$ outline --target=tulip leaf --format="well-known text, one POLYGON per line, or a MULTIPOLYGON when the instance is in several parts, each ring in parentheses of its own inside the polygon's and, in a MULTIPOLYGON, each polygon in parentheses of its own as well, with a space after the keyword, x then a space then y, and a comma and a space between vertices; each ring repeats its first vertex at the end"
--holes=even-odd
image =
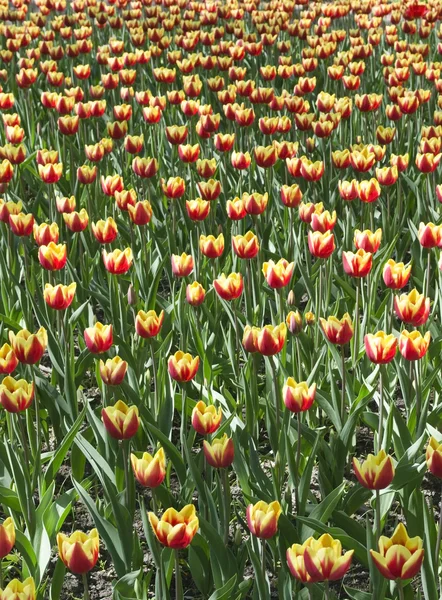
POLYGON ((237 576, 235 575, 225 583, 222 587, 218 589, 210 596, 208 600, 227 600, 231 599, 231 595, 236 586, 237 576))

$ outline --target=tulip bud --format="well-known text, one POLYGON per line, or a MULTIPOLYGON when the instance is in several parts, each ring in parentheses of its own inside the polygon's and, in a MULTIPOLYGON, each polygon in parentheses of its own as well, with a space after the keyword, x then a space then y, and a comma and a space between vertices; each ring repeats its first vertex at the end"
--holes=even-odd
POLYGON ((276 534, 279 517, 282 511, 281 507, 278 501, 274 501, 269 504, 263 501, 259 501, 254 505, 250 504, 247 508, 247 521, 250 532, 257 537, 263 539, 268 539, 272 537, 276 534))
POLYGON ((149 522, 159 542, 164 546, 176 549, 182 549, 187 547, 192 541, 199 528, 199 522, 194 505, 187 505, 179 512, 172 508, 166 510, 160 519, 152 512, 148 512, 149 522))
POLYGON ((287 305, 290 306, 294 306, 296 303, 295 294, 293 290, 290 290, 290 291, 287 297, 287 305))
POLYGON ((135 454, 131 454, 131 464, 135 477, 140 484, 144 487, 157 488, 163 481, 166 474, 166 465, 165 456, 163 448, 160 448, 154 456, 153 456, 146 452, 139 459, 135 454))
POLYGON ((301 314, 297 311, 290 311, 286 318, 286 324, 290 332, 294 335, 298 335, 302 330, 303 323, 301 314))
POLYGON ((132 283, 131 283, 129 287, 127 295, 128 305, 131 306, 135 306, 137 303, 137 294, 135 289, 132 283))
POLYGON ((120 400, 113 406, 110 406, 102 409, 102 419, 105 427, 108 432, 114 439, 121 440, 131 439, 137 432, 140 422, 138 414, 138 409, 135 405, 130 407, 120 400))
POLYGON ((76 531, 69 536, 62 533, 57 534, 57 541, 59 556, 67 568, 74 574, 83 574, 89 572, 95 565, 98 559, 99 553, 99 537, 97 529, 92 529, 89 534, 80 531, 76 531))

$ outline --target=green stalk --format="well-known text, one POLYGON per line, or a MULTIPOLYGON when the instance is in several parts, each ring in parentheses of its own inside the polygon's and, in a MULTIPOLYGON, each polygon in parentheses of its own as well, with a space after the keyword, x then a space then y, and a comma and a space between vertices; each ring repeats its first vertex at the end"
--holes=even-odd
POLYGON ((383 418, 384 412, 384 396, 383 373, 383 367, 384 366, 380 365, 380 393, 379 416, 379 425, 377 443, 377 453, 382 449, 383 441, 383 424, 384 416, 383 418))
POLYGON ((375 508, 374 513, 375 513, 376 535, 376 548, 377 548, 379 540, 381 533, 381 513, 380 494, 379 490, 375 490, 375 508))
POLYGON ((439 508, 440 512, 439 517, 438 532, 436 545, 435 550, 434 564, 436 569, 436 577, 438 571, 439 561, 440 549, 442 538, 442 494, 441 496, 440 506, 439 508))
POLYGON ((358 355, 359 347, 359 305, 360 295, 359 290, 360 286, 359 279, 356 279, 356 295, 355 312, 354 333, 353 356, 353 368, 355 368, 358 355))
POLYGON ((224 523, 225 527, 224 532, 224 545, 227 546, 229 537, 230 511, 230 486, 228 472, 228 468, 222 469, 223 487, 223 492, 224 514, 224 523))
POLYGON ((340 414, 341 421, 342 425, 344 421, 345 412, 346 390, 346 379, 345 358, 345 354, 344 347, 345 346, 341 345, 341 359, 342 375, 342 379, 341 402, 341 416, 340 414))
POLYGON ((405 600, 405 597, 403 587, 402 580, 399 579, 395 582, 397 583, 398 595, 400 600, 405 600))
POLYGON ((261 558, 262 564, 262 572, 264 583, 266 579, 266 540, 263 538, 261 541, 262 554, 261 558))
POLYGON ((155 361, 155 355, 153 345, 153 341, 151 338, 150 343, 150 349, 152 365, 152 369, 154 384, 154 396, 153 411, 155 419, 158 419, 159 413, 158 389, 157 380, 156 366, 155 361))
POLYGON ((298 437, 297 441, 296 462, 296 471, 295 492, 296 510, 296 514, 299 515, 299 510, 300 506, 299 501, 299 489, 300 471, 301 449, 301 427, 302 423, 301 418, 301 414, 300 411, 297 415, 297 424, 298 428, 297 433, 298 437))
POLYGON ((181 425, 180 432, 181 450, 184 456, 184 450, 186 443, 186 425, 187 403, 186 388, 184 383, 182 386, 182 396, 181 425))
POLYGON ((179 550, 175 548, 174 552, 175 558, 175 596, 176 600, 184 600, 182 580, 179 559, 179 550))
POLYGON ((83 600, 90 600, 88 585, 87 573, 84 573, 82 576, 84 591, 83 600))

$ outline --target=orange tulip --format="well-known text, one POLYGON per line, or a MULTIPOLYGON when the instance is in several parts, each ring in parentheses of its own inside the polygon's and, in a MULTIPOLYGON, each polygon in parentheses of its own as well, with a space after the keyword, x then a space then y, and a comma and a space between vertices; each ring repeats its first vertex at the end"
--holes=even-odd
POLYGON ((350 317, 347 312, 340 320, 333 316, 328 317, 328 319, 320 318, 321 326, 329 342, 334 344, 341 345, 348 343, 353 336, 353 325, 350 317))
POLYGON ((136 479, 143 487, 156 488, 163 482, 166 474, 166 465, 165 454, 163 448, 160 448, 153 457, 145 451, 139 459, 135 454, 131 454, 131 464, 136 479))
POLYGON ((152 512, 148 512, 149 521, 157 539, 164 546, 177 549, 182 549, 187 547, 192 541, 199 528, 199 521, 196 515, 195 507, 192 505, 187 505, 179 512, 172 507, 165 511, 160 519, 152 512))
POLYGON ((8 375, 14 371, 18 365, 19 361, 13 349, 9 344, 5 343, 0 349, 0 374, 6 374, 8 375))
POLYGON ((87 348, 92 353, 102 353, 107 351, 113 345, 113 329, 112 325, 104 325, 98 322, 92 327, 86 328, 84 332, 84 337, 87 348))
POLYGON ((74 282, 68 285, 59 284, 54 286, 48 283, 45 284, 44 293, 44 300, 50 307, 56 310, 64 310, 70 306, 74 298, 76 290, 76 283, 74 282))
POLYGON ((413 289, 409 294, 403 294, 394 298, 394 305, 395 311, 399 319, 408 324, 418 327, 424 325, 429 317, 430 307, 430 299, 425 297, 423 294, 419 294, 417 290, 413 289))
POLYGON ((369 454, 366 460, 361 463, 355 458, 353 458, 353 465, 356 477, 361 485, 366 488, 372 490, 379 490, 387 488, 394 478, 395 470, 392 458, 386 454, 384 450, 380 450, 380 452, 376 455, 369 454))
POLYGON ((41 327, 35 334, 31 334, 28 330, 24 329, 15 334, 11 330, 9 333, 9 340, 16 356, 22 364, 35 364, 39 362, 46 349, 48 341, 46 329, 41 327))
POLYGON ((192 412, 191 422, 194 429, 202 435, 208 435, 214 433, 218 428, 221 422, 222 416, 222 411, 220 407, 218 411, 214 405, 207 405, 202 401, 198 401, 192 412))
POLYGON ((179 383, 186 383, 194 378, 198 369, 200 360, 198 356, 192 357, 189 353, 185 353, 182 351, 178 351, 168 359, 168 370, 171 377, 179 383))
POLYGON ((379 540, 379 552, 370 549, 371 556, 375 565, 384 577, 391 580, 406 580, 411 579, 416 576, 420 569, 424 558, 423 540, 419 537, 410 538, 404 525, 400 523, 395 530, 392 537, 381 536, 379 540))
POLYGON ((105 360, 107 361, 100 360, 99 366, 101 379, 107 385, 115 386, 121 384, 125 376, 128 367, 128 363, 122 359, 118 355, 113 358, 105 360))
POLYGON ((246 513, 248 526, 251 533, 257 537, 263 539, 268 539, 274 536, 277 531, 278 521, 282 511, 281 507, 278 501, 274 501, 269 504, 263 501, 259 501, 254 505, 248 505, 246 513))
POLYGON ((99 537, 97 529, 92 529, 89 534, 80 531, 76 531, 69 536, 62 533, 57 533, 57 543, 59 556, 65 565, 72 573, 79 574, 83 574, 88 572, 93 569, 98 559, 99 553, 99 537))
POLYGON ((135 328, 137 333, 140 337, 147 338, 156 337, 159 333, 163 324, 164 318, 164 313, 163 309, 158 316, 153 309, 147 312, 140 310, 137 315, 135 321, 135 328))
POLYGON ((426 353, 428 349, 431 337, 430 332, 426 332, 424 336, 417 330, 410 332, 403 330, 400 335, 399 342, 399 349, 403 357, 407 360, 413 361, 421 359, 426 353))
POLYGON ((226 433, 222 437, 216 438, 210 442, 203 440, 203 450, 207 463, 214 468, 228 468, 232 463, 234 459, 234 448, 233 439, 228 437, 226 433))
POLYGON ((308 410, 312 405, 314 401, 316 393, 316 384, 312 384, 310 388, 306 382, 297 383, 292 377, 289 377, 286 382, 283 389, 283 400, 287 409, 294 413, 299 413, 308 410))
POLYGON ((138 429, 140 422, 138 414, 138 409, 135 405, 130 407, 120 400, 113 406, 110 406, 102 409, 102 418, 104 426, 113 439, 122 440, 129 439, 135 435, 138 429))

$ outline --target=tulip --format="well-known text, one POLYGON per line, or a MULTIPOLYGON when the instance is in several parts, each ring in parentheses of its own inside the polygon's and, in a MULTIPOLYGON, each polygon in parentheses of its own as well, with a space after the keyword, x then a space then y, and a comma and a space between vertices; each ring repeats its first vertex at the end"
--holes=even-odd
POLYGON ((328 210, 320 213, 313 212, 310 223, 311 227, 313 231, 318 231, 322 233, 333 230, 336 224, 337 216, 335 210, 331 215, 328 210))
POLYGON ((140 422, 138 414, 138 409, 135 405, 130 407, 120 400, 113 406, 110 406, 102 409, 102 418, 104 426, 113 439, 122 440, 126 440, 132 437, 137 433, 140 422))
POLYGON ((295 544, 287 550, 287 559, 290 570, 293 576, 305 583, 309 583, 325 581, 335 581, 342 578, 349 569, 353 556, 354 550, 347 551, 343 556, 341 542, 332 538, 329 534, 323 534, 317 541, 312 537, 308 538, 302 545, 295 544))
POLYGON ((185 192, 185 184, 184 180, 180 177, 170 177, 167 182, 163 179, 161 179, 161 184, 163 192, 168 198, 173 199, 177 199, 181 197, 185 192))
POLYGON ((145 451, 140 459, 134 453, 130 456, 132 468, 136 479, 143 487, 156 488, 163 482, 166 474, 166 465, 165 454, 163 448, 160 448, 153 457, 145 451))
POLYGON ((227 216, 232 220, 238 221, 243 219, 247 214, 244 203, 244 199, 237 197, 232 200, 228 200, 226 204, 226 208, 227 216))
POLYGON ((0 526, 0 559, 5 558, 11 551, 15 544, 15 527, 12 518, 8 516, 0 526))
POLYGON ((115 386, 121 384, 125 376, 128 367, 128 363, 122 359, 118 356, 111 359, 107 359, 105 363, 102 359, 99 364, 100 371, 100 375, 103 382, 107 385, 115 386))
MULTIPOLYGON (((104 194, 111 197, 115 196, 115 192, 119 192, 123 191, 124 187, 124 183, 122 177, 118 175, 110 175, 106 177, 102 176, 100 181, 102 190, 104 194)), ((138 159, 136 158, 134 161, 138 159)))
POLYGON ((383 276, 384 282, 386 286, 392 289, 401 289, 407 284, 410 277, 411 271, 411 265, 405 266, 404 263, 397 263, 393 260, 389 259, 385 265, 383 271, 383 276))
POLYGON ((243 333, 242 344, 245 350, 250 353, 254 353, 258 352, 257 341, 258 334, 261 330, 257 327, 253 327, 246 325, 243 333))
POLYGON ((34 218, 31 213, 27 214, 20 212, 17 214, 9 213, 9 225, 13 234, 20 237, 26 237, 31 235, 33 228, 34 222, 34 218))
POLYGON ((203 443, 203 449, 205 457, 210 466, 214 468, 228 468, 232 463, 234 459, 234 448, 233 439, 224 434, 221 438, 214 439, 211 443, 205 440, 203 443))
POLYGON ((36 593, 34 579, 31 577, 29 577, 22 582, 17 579, 11 580, 4 589, 0 589, 0 600, 36 600, 36 593))
POLYGON ((5 377, 0 385, 0 403, 9 413, 17 413, 26 410, 32 403, 34 396, 34 383, 29 383, 23 379, 17 380, 9 376, 5 377))
POLYGON ((222 417, 222 411, 219 407, 218 411, 214 405, 207 405, 202 401, 198 401, 192 412, 191 422, 194 429, 202 435, 208 435, 214 433, 219 427, 222 417))
POLYGON ((420 569, 424 558, 423 540, 419 537, 410 538, 404 525, 401 522, 396 528, 391 538, 382 535, 379 540, 379 552, 370 549, 371 556, 375 565, 384 577, 391 580, 406 580, 411 579, 416 576, 420 569))
POLYGON ((262 271, 270 288, 278 289, 286 286, 289 284, 294 268, 294 262, 290 263, 285 259, 281 259, 276 263, 271 260, 263 264, 262 271))
POLYGON ((424 325, 429 317, 430 307, 430 299, 425 297, 423 294, 419 294, 415 288, 408 294, 403 294, 394 298, 394 305, 395 311, 399 319, 408 324, 418 327, 424 325))
POLYGON ((41 327, 35 334, 31 334, 28 330, 24 329, 15 334, 11 330, 9 333, 9 340, 16 356, 21 363, 30 365, 38 363, 46 349, 48 341, 46 329, 41 327))
POLYGON ((74 574, 84 574, 93 569, 98 559, 99 553, 99 537, 97 529, 92 529, 89 534, 80 531, 76 531, 69 536, 62 533, 57 533, 57 543, 59 556, 67 568, 74 574))
POLYGON ((359 199, 364 202, 369 203, 376 201, 380 197, 381 191, 380 184, 376 179, 372 178, 372 179, 358 182, 357 186, 358 194, 359 199))
POLYGON ((298 210, 300 219, 306 223, 311 223, 312 217, 314 213, 319 214, 323 212, 323 203, 317 203, 317 204, 301 202, 298 210))
POLYGON ((208 201, 212 201, 218 198, 222 191, 220 182, 213 179, 209 179, 208 181, 198 182, 197 184, 200 195, 204 200, 208 201))
POLYGON ((124 211, 128 211, 130 205, 135 206, 137 199, 137 195, 135 189, 127 190, 115 191, 114 197, 117 205, 120 210, 124 211))
POLYGON ((303 195, 301 190, 298 184, 294 184, 290 186, 283 185, 280 192, 281 200, 284 205, 289 208, 295 208, 300 205, 303 195))
POLYGON ((63 219, 66 225, 72 232, 77 233, 85 230, 88 224, 89 220, 88 214, 84 208, 79 211, 73 211, 69 213, 63 213, 63 219))
POLYGON ((356 229, 354 235, 354 244, 358 250, 361 249, 366 252, 374 254, 378 251, 381 242, 382 236, 382 229, 378 228, 374 233, 368 229, 363 231, 356 229))
POLYGON ((282 511, 281 507, 278 501, 274 501, 269 504, 263 501, 259 501, 254 505, 248 505, 246 513, 248 526, 251 533, 257 537, 263 539, 269 539, 275 535, 277 531, 278 521, 282 511))
POLYGON ((338 187, 341 198, 347 201, 352 201, 358 197, 358 183, 356 179, 351 180, 353 181, 338 181, 338 187))
POLYGON ((171 377, 179 383, 186 383, 194 378, 198 369, 200 360, 198 356, 192 357, 189 353, 185 353, 182 351, 178 351, 168 359, 168 370, 171 377))
POLYGON ((386 454, 384 450, 380 450, 377 455, 368 454, 367 459, 361 463, 355 458, 353 458, 353 465, 356 477, 361 485, 366 488, 372 490, 379 490, 387 488, 394 478, 395 470, 392 458, 386 454))
POLYGON ((93 326, 85 329, 84 333, 84 337, 87 348, 92 353, 104 353, 113 345, 113 329, 112 325, 104 325, 98 322, 93 326))
POLYGON ((321 326, 329 342, 341 346, 349 342, 353 335, 353 325, 350 317, 347 312, 340 320, 333 316, 328 317, 328 319, 320 318, 321 326))
POLYGON ((293 312, 295 311, 290 311, 286 318, 286 324, 290 332, 294 335, 298 335, 302 331, 303 323, 302 317, 299 311, 293 312))
POLYGON ((376 364, 385 364, 391 362, 395 356, 397 347, 397 340, 393 334, 387 334, 382 331, 380 331, 375 334, 367 334, 364 338, 364 342, 367 355, 370 360, 376 364))
POLYGON ((430 332, 426 332, 424 336, 417 330, 410 332, 403 330, 400 335, 399 342, 399 349, 402 355, 406 360, 413 361, 421 359, 426 353, 428 349, 431 337, 430 332))
POLYGON ((102 254, 104 266, 109 273, 116 275, 124 274, 129 270, 133 262, 133 258, 132 249, 129 247, 123 251, 119 249, 116 249, 111 252, 104 250, 102 254))
POLYGON ((431 436, 428 443, 426 450, 426 461, 428 470, 432 473, 435 477, 442 478, 442 445, 435 438, 431 436))
POLYGON ((65 267, 67 256, 67 248, 66 244, 58 244, 58 245, 51 241, 47 246, 43 245, 39 247, 38 256, 41 266, 45 269, 51 271, 59 270, 65 267))
POLYGON ((38 225, 34 223, 33 232, 34 238, 38 246, 48 245, 51 241, 52 242, 57 245, 59 238, 59 229, 57 223, 48 224, 44 223, 38 225))
POLYGON ((69 197, 57 197, 56 202, 56 207, 58 212, 63 214, 64 213, 70 213, 74 212, 76 205, 76 201, 74 196, 69 197))
POLYGON ((243 153, 234 151, 231 156, 231 161, 232 167, 239 170, 243 170, 248 169, 251 163, 251 157, 249 152, 243 153))
POLYGON ((251 259, 256 256, 259 250, 259 244, 257 236, 250 231, 249 231, 244 235, 237 235, 232 237, 232 246, 235 253, 239 258, 247 259, 251 259))
POLYGON ((313 256, 317 258, 326 259, 333 253, 336 247, 334 235, 329 231, 322 233, 319 231, 308 231, 308 244, 309 250, 313 256))
POLYGON ((200 252, 208 258, 214 259, 219 257, 223 254, 224 250, 224 237, 221 232, 217 238, 212 235, 207 236, 203 235, 200 235, 199 244, 200 252))
POLYGON ((199 282, 196 281, 191 284, 188 284, 186 288, 186 299, 188 303, 192 306, 197 306, 201 305, 205 298, 205 290, 199 282))
POLYGON ((195 200, 186 201, 186 208, 189 218, 194 221, 202 221, 206 219, 209 214, 210 210, 210 202, 198 198, 195 200))
POLYGON ((256 338, 256 348, 259 353, 265 356, 271 356, 279 353, 282 349, 286 340, 287 328, 285 323, 282 323, 276 326, 267 325, 258 331, 256 338))
POLYGON ((366 277, 370 273, 372 266, 372 260, 373 256, 371 252, 366 252, 362 249, 359 249, 356 253, 350 252, 343 252, 342 257, 344 270, 347 275, 360 278, 366 277))
POLYGON ((44 300, 50 307, 56 310, 64 310, 70 306, 74 298, 76 290, 76 283, 74 282, 68 285, 59 284, 54 286, 48 283, 45 284, 44 293, 44 300))
POLYGON ((224 273, 219 278, 214 280, 213 284, 216 291, 221 298, 227 301, 231 301, 237 299, 242 294, 244 286, 242 275, 239 273, 231 273, 226 277, 224 273))
POLYGON ((425 224, 421 222, 419 226, 418 235, 419 241, 422 247, 429 249, 440 245, 442 237, 442 231, 441 226, 431 223, 425 224))
POLYGON ((314 401, 316 392, 316 384, 312 384, 310 388, 306 382, 297 383, 292 377, 289 377, 286 382, 283 388, 283 400, 287 409, 294 413, 298 413, 306 411, 311 407, 314 401))
POLYGON ((164 313, 163 309, 158 316, 154 310, 147 311, 140 310, 137 315, 135 321, 135 327, 137 334, 141 337, 145 338, 149 338, 156 337, 159 333, 163 324, 164 318, 164 313))
POLYGON ((105 220, 100 220, 96 223, 92 223, 92 231, 95 238, 100 244, 105 244, 113 242, 117 236, 118 230, 116 223, 112 217, 109 217, 105 220))
POLYGON ((269 198, 268 193, 263 194, 255 193, 251 194, 245 193, 244 192, 243 197, 244 206, 247 214, 254 215, 259 215, 263 213, 267 206, 269 198))
POLYGON ((13 349, 9 344, 5 343, 0 349, 0 374, 4 374, 8 375, 14 371, 18 365, 19 361, 13 349))
POLYGON ((182 549, 189 546, 198 530, 199 524, 194 505, 188 504, 182 510, 178 512, 174 508, 170 508, 165 511, 160 519, 152 512, 148 512, 149 521, 157 539, 163 545, 175 549, 182 549))
POLYGON ((174 276, 179 277, 185 277, 191 274, 194 268, 194 264, 193 257, 183 252, 181 255, 172 254, 171 260, 172 266, 172 272, 174 276))

